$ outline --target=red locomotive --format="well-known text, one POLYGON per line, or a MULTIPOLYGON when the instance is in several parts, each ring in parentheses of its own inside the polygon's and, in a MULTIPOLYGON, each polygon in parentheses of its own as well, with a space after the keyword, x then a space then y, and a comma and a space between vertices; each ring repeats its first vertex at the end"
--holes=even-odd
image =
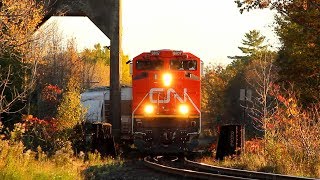
POLYGON ((184 152, 192 149, 196 145, 201 129, 201 109, 200 105, 201 89, 201 77, 202 61, 193 54, 186 52, 170 50, 160 50, 156 51, 146 52, 135 57, 132 62, 132 94, 133 98, 132 103, 132 116, 131 129, 134 136, 134 144, 141 150, 149 150, 153 152, 161 151, 172 152, 184 152))

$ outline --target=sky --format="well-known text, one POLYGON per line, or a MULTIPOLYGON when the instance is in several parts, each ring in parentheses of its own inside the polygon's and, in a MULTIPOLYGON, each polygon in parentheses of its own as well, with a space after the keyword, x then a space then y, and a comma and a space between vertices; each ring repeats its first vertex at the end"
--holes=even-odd
MULTIPOLYGON (((244 34, 254 29, 259 30, 266 38, 268 42, 276 47, 280 45, 273 30, 273 17, 274 13, 269 10, 256 10, 240 14, 239 10, 233 0, 165 0, 122 0, 122 23, 123 27, 122 42, 123 53, 128 54, 131 59, 143 52, 160 49, 170 49, 186 51, 190 52, 201 58, 205 63, 222 64, 226 65, 232 61, 226 57, 228 56, 241 55, 241 51, 238 48, 241 44, 244 34)), ((86 17, 77 18, 73 17, 54 17, 50 19, 59 18, 58 22, 62 28, 66 38, 74 36, 79 45, 77 49, 92 48, 94 44, 99 43, 103 45, 110 45, 109 39, 86 17)))
POLYGON ((65 45, 68 40, 72 39, 76 42, 78 51, 81 51, 86 48, 93 49, 95 44, 99 43, 103 46, 110 46, 110 41, 108 37, 96 26, 94 24, 88 17, 84 17, 64 16, 66 17, 58 16, 53 16, 46 21, 38 30, 37 32, 45 31, 46 32, 53 30, 58 35, 62 38, 63 45, 65 45))
POLYGON ((129 57, 133 57, 145 51, 149 51, 155 49, 172 49, 188 51, 200 57, 205 63, 224 64, 232 62, 227 56, 239 55, 241 52, 238 48, 241 44, 244 34, 250 30, 257 29, 268 39, 271 44, 277 44, 277 36, 272 32, 273 14, 270 10, 257 10, 240 14, 239 10, 233 0, 172 0, 123 0, 123 48, 124 52, 129 54, 129 57))

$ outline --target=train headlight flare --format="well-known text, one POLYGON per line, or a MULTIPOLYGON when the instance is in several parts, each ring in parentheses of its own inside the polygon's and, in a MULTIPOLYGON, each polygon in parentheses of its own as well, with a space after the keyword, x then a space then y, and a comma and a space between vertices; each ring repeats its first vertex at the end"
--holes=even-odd
POLYGON ((144 109, 145 113, 148 114, 152 114, 154 111, 154 106, 149 104, 145 106, 144 109))
POLYGON ((172 75, 168 73, 164 73, 166 74, 163 74, 163 83, 165 87, 166 85, 166 87, 171 85, 172 81, 172 75))
POLYGON ((179 112, 184 115, 185 115, 189 113, 189 107, 185 104, 181 104, 179 107, 179 112))

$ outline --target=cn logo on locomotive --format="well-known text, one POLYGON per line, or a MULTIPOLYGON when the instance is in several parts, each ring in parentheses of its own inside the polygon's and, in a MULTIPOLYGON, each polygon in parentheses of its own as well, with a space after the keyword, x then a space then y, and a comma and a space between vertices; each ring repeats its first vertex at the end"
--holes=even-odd
POLYGON ((181 104, 182 103, 186 102, 187 96, 186 98, 187 88, 184 88, 183 93, 183 99, 179 96, 173 88, 169 88, 166 93, 166 97, 160 99, 160 94, 165 94, 165 89, 163 88, 151 88, 149 92, 149 98, 151 103, 169 103, 171 100, 171 94, 174 94, 174 98, 178 100, 181 104))

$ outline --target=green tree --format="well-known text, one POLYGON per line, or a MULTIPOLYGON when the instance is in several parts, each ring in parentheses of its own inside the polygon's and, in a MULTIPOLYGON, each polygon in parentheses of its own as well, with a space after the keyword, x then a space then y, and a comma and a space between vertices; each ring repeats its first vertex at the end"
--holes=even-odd
POLYGON ((120 71, 121 75, 121 83, 122 85, 126 85, 130 86, 132 82, 132 79, 130 73, 130 69, 129 64, 125 63, 129 60, 129 57, 126 55, 122 53, 121 54, 121 73, 120 71))
POLYGON ((244 65, 249 63, 250 58, 252 58, 256 53, 261 51, 266 50, 267 46, 265 44, 265 36, 261 35, 261 33, 257 30, 251 30, 247 33, 245 33, 244 38, 243 40, 242 38, 242 46, 237 47, 243 52, 244 56, 233 56, 228 58, 230 58, 236 60, 232 62, 231 65, 236 65, 234 64, 240 63, 244 64, 244 65))
POLYGON ((101 46, 99 43, 94 45, 94 49, 85 49, 82 53, 83 56, 87 58, 83 59, 85 61, 91 63, 95 63, 100 61, 101 62, 105 63, 105 65, 110 66, 110 50, 106 47, 101 47, 101 46))
POLYGON ((107 86, 111 83, 109 81, 110 63, 110 50, 107 48, 102 48, 100 44, 96 44, 93 49, 85 49, 85 50, 81 52, 81 59, 83 60, 84 64, 84 70, 82 74, 82 89, 86 89, 99 86, 107 86))
POLYGON ((279 52, 279 56, 277 63, 280 69, 279 73, 280 77, 280 81, 287 84, 288 88, 290 84, 294 84, 295 91, 299 91, 301 94, 299 102, 306 106, 311 103, 315 102, 319 99, 320 89, 320 40, 319 36, 320 32, 320 23, 319 19, 320 13, 320 6, 318 0, 279 0, 269 1, 255 0, 251 1, 239 0, 237 2, 241 12, 244 10, 248 10, 256 8, 262 8, 269 7, 273 9, 276 9, 279 14, 276 19, 277 24, 276 31, 280 39, 282 46, 279 52))
POLYGON ((259 31, 255 30, 252 30, 247 33, 245 33, 245 39, 242 40, 242 44, 244 45, 239 47, 239 48, 242 52, 248 56, 252 56, 253 55, 258 51, 260 51, 266 49, 267 46, 263 44, 265 40, 265 36, 261 35, 259 31))
MULTIPOLYGON (((301 93, 300 98, 300 103, 307 105, 315 102, 319 100, 320 88, 320 42, 319 33, 320 31, 316 31, 312 28, 304 26, 290 20, 293 18, 283 17, 278 17, 277 20, 278 26, 276 30, 281 42, 283 45, 279 52, 279 56, 277 63, 280 68, 279 75, 280 73, 280 81, 286 83, 288 88, 289 84, 294 84, 294 90, 301 93)), ((298 11, 294 13, 294 17, 298 15, 302 18, 311 19, 310 15, 305 12, 298 11)), ((317 17, 315 18, 313 23, 319 24, 318 30, 320 30, 320 24, 317 17)), ((320 15, 319 10, 317 13, 319 17, 320 15)))
MULTIPOLYGON (((86 89, 98 86, 109 86, 110 82, 110 51, 107 47, 102 49, 100 44, 96 44, 93 49, 85 49, 81 54, 82 59, 85 63, 83 78, 84 89, 86 89)), ((120 81, 122 85, 131 85, 131 78, 129 70, 129 65, 125 63, 129 60, 129 57, 121 52, 120 55, 121 62, 119 62, 121 67, 120 72, 120 81)))

